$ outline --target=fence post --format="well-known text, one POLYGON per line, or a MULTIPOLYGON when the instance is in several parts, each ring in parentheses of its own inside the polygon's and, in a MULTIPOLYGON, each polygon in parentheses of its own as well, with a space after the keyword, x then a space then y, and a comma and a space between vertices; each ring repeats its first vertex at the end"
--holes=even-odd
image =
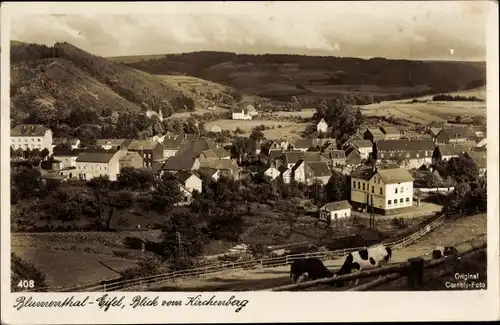
POLYGON ((106 285, 107 284, 103 283, 103 291, 106 292, 106 285))
POLYGON ((407 277, 407 285, 409 290, 412 291, 421 289, 423 285, 424 258, 419 257, 417 258, 412 258, 408 260, 407 277))
POLYGON ((139 284, 141 289, 143 287, 142 284, 142 279, 139 279, 139 284))
POLYGON ((285 258, 285 263, 288 264, 288 255, 286 255, 285 258))
POLYGON ((264 260, 260 259, 260 267, 263 268, 263 261, 264 260))

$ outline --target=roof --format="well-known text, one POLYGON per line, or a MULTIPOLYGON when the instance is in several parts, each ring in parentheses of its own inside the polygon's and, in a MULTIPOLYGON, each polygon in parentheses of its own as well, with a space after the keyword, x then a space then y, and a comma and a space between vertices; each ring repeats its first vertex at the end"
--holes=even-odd
POLYGON ((436 136, 442 129, 443 128, 430 128, 429 131, 432 135, 436 136))
POLYGON ((318 123, 318 124, 322 123, 326 124, 326 122, 324 118, 322 118, 318 123))
POLYGON ((175 157, 170 157, 166 160, 161 169, 164 170, 189 170, 192 168, 194 160, 196 159, 196 157, 188 156, 173 156, 175 157))
POLYGON ((384 182, 386 184, 390 184, 406 182, 410 182, 414 181, 414 179, 410 173, 405 169, 401 168, 392 168, 390 169, 379 169, 378 168, 377 173, 384 182))
POLYGON ((345 159, 345 152, 342 150, 332 150, 327 153, 324 155, 329 155, 327 156, 331 159, 345 159))
POLYGON ((346 164, 349 165, 357 165, 361 164, 362 160, 361 157, 359 153, 356 149, 352 148, 346 151, 346 164))
POLYGON ((281 149, 270 149, 268 155, 271 159, 276 159, 282 156, 283 152, 281 149))
POLYGON ((487 156, 486 151, 467 151, 465 154, 472 159, 476 163, 479 168, 486 168, 487 162, 487 156))
POLYGON ((194 176, 195 175, 187 171, 180 171, 176 173, 175 172, 174 176, 176 179, 182 183, 184 183, 192 176, 194 176))
POLYGON ((353 171, 350 175, 351 178, 355 178, 362 179, 367 181, 373 177, 378 171, 382 170, 386 170, 403 169, 394 164, 385 164, 381 163, 376 166, 376 167, 364 165, 360 166, 353 171))
POLYGON ((443 128, 439 134, 443 134, 446 136, 450 139, 454 139, 467 138, 473 136, 475 136, 475 134, 467 128, 465 127, 446 127, 448 128, 443 128))
POLYGON ((300 138, 295 141, 293 145, 295 149, 296 148, 309 148, 315 146, 315 144, 314 139, 302 138, 300 138))
POLYGON ((433 151, 436 147, 435 143, 431 140, 427 139, 411 140, 405 139, 400 139, 398 140, 380 140, 376 142, 376 147, 377 151, 398 151, 421 150, 429 150, 433 151))
POLYGON ((189 139, 185 139, 182 143, 176 155, 178 156, 182 155, 186 155, 194 157, 198 157, 205 151, 209 150, 213 151, 215 155, 219 158, 230 157, 230 154, 222 147, 216 144, 210 139, 194 139, 196 140, 189 139))
POLYGON ((132 159, 133 159, 134 156, 136 156, 142 159, 141 155, 139 153, 135 152, 127 152, 126 154, 122 156, 119 160, 122 161, 128 161, 132 159))
POLYGON ((329 211, 336 211, 346 209, 352 208, 351 207, 350 203, 346 200, 344 200, 342 201, 331 202, 326 204, 321 208, 329 211))
POLYGON ((157 147, 160 143, 156 141, 150 140, 133 140, 128 146, 127 150, 152 150, 157 147))
POLYGON ((352 142, 352 145, 353 147, 358 149, 363 148, 372 148, 373 146, 372 142, 368 140, 356 140, 352 142))
POLYGON ((304 152, 298 151, 287 151, 289 152, 284 152, 283 155, 284 162, 287 164, 295 164, 300 160, 304 158, 305 154, 304 152))
POLYGON ((11 129, 11 136, 16 137, 40 137, 44 136, 46 132, 50 130, 50 129, 45 127, 45 126, 38 124, 21 124, 11 129))
POLYGON ((54 150, 53 157, 78 157, 81 152, 82 151, 73 150, 69 151, 65 150, 61 150, 59 151, 55 151, 54 150))
POLYGON ((230 170, 235 171, 239 169, 239 168, 237 164, 234 160, 230 159, 219 159, 217 158, 211 159, 210 158, 205 160, 201 163, 200 168, 202 167, 215 169, 220 170, 230 170))
POLYGON ((309 166, 313 173, 314 177, 318 177, 331 176, 332 174, 326 162, 307 162, 308 167, 309 166))
POLYGON ((383 137, 384 135, 380 129, 376 128, 368 128, 366 132, 370 132, 371 134, 375 136, 379 136, 383 137))
POLYGON ((164 150, 178 150, 184 138, 180 136, 176 137, 165 137, 162 144, 164 150))
POLYGON ((400 129, 399 131, 396 127, 390 126, 382 126, 380 128, 383 133, 387 135, 399 135, 401 134, 400 129))
MULTIPOLYGON (((96 141, 96 145, 102 146, 104 145, 119 146, 123 144, 127 139, 97 139, 96 141)), ((132 140, 128 140, 129 141, 131 141, 132 140)))
POLYGON ((439 145, 438 144, 437 149, 443 157, 444 156, 458 156, 459 152, 460 152, 455 146, 451 145, 439 145))
POLYGON ((327 162, 328 160, 328 159, 325 155, 320 153, 320 152, 309 151, 303 153, 303 157, 305 161, 309 162, 322 161, 327 162))
POLYGON ((197 171, 201 174, 203 175, 212 176, 217 173, 218 170, 214 168, 206 167, 200 167, 197 171))
POLYGON ((81 152, 78 156, 76 160, 76 162, 80 162, 99 163, 109 163, 112 158, 116 155, 116 152, 81 152))

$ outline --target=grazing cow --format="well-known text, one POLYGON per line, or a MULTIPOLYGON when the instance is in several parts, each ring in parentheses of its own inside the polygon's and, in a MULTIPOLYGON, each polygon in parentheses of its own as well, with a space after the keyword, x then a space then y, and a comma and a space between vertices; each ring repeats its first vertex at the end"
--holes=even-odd
POLYGON ((451 246, 447 246, 443 247, 444 246, 438 246, 433 250, 432 255, 433 259, 439 259, 439 258, 448 256, 454 254, 458 253, 458 251, 455 247, 451 246))
MULTIPOLYGON (((373 247, 367 248, 351 253, 346 256, 343 264, 339 271, 337 272, 337 276, 351 273, 361 271, 361 270, 376 267, 380 267, 386 264, 391 260, 392 256, 392 249, 383 245, 378 245, 373 247)), ((356 286, 359 280, 356 280, 355 284, 356 286)), ((340 287, 343 283, 338 283, 340 287)))
POLYGON ((316 280, 316 279, 332 277, 334 274, 326 268, 321 260, 317 258, 308 258, 304 259, 295 260, 291 266, 290 277, 293 285, 295 283, 300 283, 303 279, 307 277, 312 280, 316 280))

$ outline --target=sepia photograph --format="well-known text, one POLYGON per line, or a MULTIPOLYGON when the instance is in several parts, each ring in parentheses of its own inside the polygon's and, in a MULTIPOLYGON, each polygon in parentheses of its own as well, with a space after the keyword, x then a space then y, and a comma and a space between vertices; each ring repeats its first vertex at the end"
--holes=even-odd
MULTIPOLYGON (((489 209, 487 173, 498 190, 498 124, 488 131, 487 123, 493 111, 489 96, 498 97, 497 89, 488 88, 488 1, 320 2, 215 2, 173 3, 145 13, 103 6, 77 11, 47 11, 20 13, 21 3, 8 15, 8 40, 2 32, 2 127, 10 128, 10 138, 2 136, 2 174, 11 180, 2 187, 2 220, 8 217, 10 228, 2 226, 2 247, 7 239, 8 257, 2 248, 2 261, 10 259, 10 287, 3 272, 2 281, 13 293, 32 298, 17 300, 19 307, 40 307, 33 302, 54 293, 191 292, 187 306, 228 305, 245 310, 244 292, 335 292, 344 291, 411 292, 487 291, 489 287, 488 214, 498 219, 498 194, 489 209), (240 292, 223 300, 203 293, 240 292), (496 158, 488 164, 488 150, 494 150, 496 158)), ((146 306, 149 300, 135 297, 129 305, 146 306)))

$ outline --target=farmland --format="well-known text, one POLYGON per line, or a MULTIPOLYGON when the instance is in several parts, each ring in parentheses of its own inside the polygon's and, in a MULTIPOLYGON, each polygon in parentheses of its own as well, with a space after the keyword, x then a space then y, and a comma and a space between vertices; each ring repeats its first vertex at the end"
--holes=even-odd
POLYGON ((279 138, 286 135, 289 138, 300 138, 303 131, 304 131, 308 124, 304 123, 289 122, 287 121, 279 122, 267 120, 238 120, 226 119, 224 120, 219 120, 208 122, 205 126, 207 130, 216 125, 219 126, 224 130, 234 131, 238 128, 244 132, 244 135, 249 135, 252 129, 257 126, 264 125, 267 130, 262 131, 265 137, 270 139, 279 138))

